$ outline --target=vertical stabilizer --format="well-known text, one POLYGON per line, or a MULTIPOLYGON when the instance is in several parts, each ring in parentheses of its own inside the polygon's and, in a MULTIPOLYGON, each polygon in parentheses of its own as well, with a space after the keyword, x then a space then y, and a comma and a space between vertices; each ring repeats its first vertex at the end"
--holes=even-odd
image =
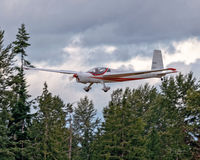
POLYGON ((159 69, 163 69, 163 62, 161 50, 154 50, 152 62, 152 69, 151 67, 152 70, 159 69))

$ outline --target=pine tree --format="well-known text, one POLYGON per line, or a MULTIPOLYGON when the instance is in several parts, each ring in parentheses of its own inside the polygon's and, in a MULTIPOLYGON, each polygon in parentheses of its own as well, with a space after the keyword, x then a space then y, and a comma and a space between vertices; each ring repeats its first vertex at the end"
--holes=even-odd
POLYGON ((191 137, 190 133, 193 133, 189 129, 191 124, 187 122, 190 118, 186 113, 188 109, 186 102, 187 98, 187 94, 190 89, 194 90, 198 89, 198 84, 195 79, 192 75, 192 73, 187 74, 189 75, 184 76, 180 74, 174 78, 172 77, 164 79, 161 86, 161 92, 155 100, 155 104, 152 105, 148 111, 148 116, 146 117, 148 124, 148 133, 147 144, 148 148, 149 158, 154 159, 191 159, 191 147, 187 141, 191 141, 191 137))
POLYGON ((68 159, 70 160, 75 159, 79 159, 80 157, 79 158, 80 153, 80 149, 78 135, 77 136, 75 132, 74 133, 73 121, 73 117, 74 113, 73 102, 72 104, 68 103, 66 108, 67 114, 66 121, 67 119, 67 124, 69 132, 68 143, 69 144, 68 149, 68 159))
POLYGON ((30 124, 30 118, 31 118, 30 114, 30 110, 31 102, 28 100, 30 96, 28 94, 26 82, 23 68, 25 63, 26 64, 30 65, 30 64, 25 58, 27 55, 25 51, 26 48, 31 45, 28 42, 29 36, 28 38, 29 33, 26 33, 25 26, 23 23, 20 28, 16 37, 17 40, 12 43, 14 44, 13 53, 17 56, 19 55, 21 59, 21 67, 16 66, 15 69, 15 74, 12 81, 13 81, 14 85, 12 85, 12 89, 13 91, 11 109, 12 115, 12 119, 9 123, 10 132, 10 136, 12 136, 13 141, 17 142, 16 143, 16 147, 15 151, 16 159, 22 159, 27 158, 27 150, 28 146, 30 143, 28 136, 28 128, 30 124))
POLYGON ((98 118, 96 118, 96 111, 92 102, 93 101, 89 101, 87 97, 84 97, 84 99, 80 99, 80 101, 77 106, 74 110, 73 123, 74 128, 74 132, 77 136, 79 144, 81 145, 79 159, 90 160, 93 153, 92 145, 91 145, 94 140, 95 136, 95 132, 96 132, 98 127, 100 123, 100 119, 98 118))
POLYGON ((56 159, 63 160, 67 158, 68 152, 68 144, 69 131, 66 127, 66 111, 65 113, 66 108, 64 103, 58 96, 54 96, 49 92, 47 88, 47 84, 45 82, 42 95, 37 98, 38 107, 36 107, 37 111, 33 119, 32 134, 32 138, 34 142, 33 145, 35 145, 36 151, 33 152, 32 155, 35 159, 42 159, 47 160, 56 159))
POLYGON ((14 159, 14 154, 11 148, 9 147, 12 145, 12 141, 10 141, 10 138, 8 134, 9 132, 8 123, 11 119, 10 109, 10 105, 11 101, 10 100, 12 96, 12 90, 11 92, 10 87, 12 84, 13 64, 13 60, 14 56, 12 52, 11 51, 12 46, 10 45, 4 48, 3 43, 4 31, 0 31, 0 159, 4 160, 9 159, 14 159))
POLYGON ((105 121, 103 124, 103 128, 102 151, 102 159, 145 159, 145 151, 146 153, 144 142, 144 128, 145 124, 141 117, 138 117, 136 113, 134 111, 135 106, 132 103, 132 93, 131 91, 128 87, 124 92, 120 89, 117 90, 113 92, 111 96, 111 100, 109 104, 109 106, 104 109, 104 117, 105 121))
POLYGON ((20 55, 21 61, 21 68, 20 68, 23 72, 23 67, 26 66, 30 66, 30 67, 32 66, 29 61, 24 58, 27 56, 26 51, 25 51, 28 46, 30 46, 30 44, 28 42, 29 38, 30 38, 28 33, 27 33, 25 28, 25 24, 23 24, 22 24, 20 29, 19 27, 18 34, 16 36, 16 38, 17 40, 13 42, 14 46, 13 52, 20 55))
POLYGON ((67 121, 69 122, 69 144, 68 155, 68 159, 71 160, 72 158, 72 150, 73 136, 72 120, 73 109, 72 104, 67 104, 67 109, 68 117, 67 121))
POLYGON ((187 144, 189 144, 191 146, 192 150, 193 159, 196 160, 200 159, 200 123, 200 91, 199 89, 197 90, 189 90, 187 93, 186 102, 187 100, 187 107, 185 113, 185 114, 187 118, 186 123, 187 121, 187 132, 191 133, 187 136, 187 144))
MULTIPOLYGON (((199 84, 193 76, 191 72, 185 76, 181 74, 177 75, 174 80, 171 79, 167 82, 171 82, 169 83, 164 83, 163 88, 165 99, 169 102, 170 106, 171 112, 168 112, 167 120, 168 118, 172 119, 169 121, 172 125, 173 131, 176 131, 173 136, 175 140, 174 142, 177 142, 176 147, 177 148, 173 149, 174 151, 179 150, 174 154, 178 157, 181 157, 181 159, 190 157, 191 155, 191 147, 188 142, 192 141, 192 139, 190 133, 190 129, 191 125, 190 121, 191 115, 187 114, 188 107, 187 102, 187 97, 188 91, 192 90, 194 91, 198 90, 200 86, 199 84), (170 83, 174 83, 175 84, 177 89, 171 98, 169 98, 169 92, 164 92, 170 90, 168 89, 171 85, 170 83), (175 99, 172 102, 171 99, 175 99), (176 132, 178 131, 179 133, 176 132)), ((195 118, 197 115, 196 113, 195 118)))

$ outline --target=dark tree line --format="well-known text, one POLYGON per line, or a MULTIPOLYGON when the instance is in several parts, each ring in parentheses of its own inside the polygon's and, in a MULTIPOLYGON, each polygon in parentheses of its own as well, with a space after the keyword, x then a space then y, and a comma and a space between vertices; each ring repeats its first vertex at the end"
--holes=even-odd
POLYGON ((16 37, 16 41, 7 46, 3 45, 4 37, 4 31, 0 31, 0 160, 17 160, 40 159, 48 160, 61 159, 88 160, 100 160, 104 159, 113 160, 174 160, 189 160, 187 159, 195 160, 200 159, 200 83, 193 77, 192 73, 185 75, 180 74, 175 77, 165 78, 159 88, 146 84, 135 89, 127 88, 125 90, 119 89, 115 90, 111 95, 111 100, 108 105, 103 110, 104 121, 98 118, 93 102, 86 97, 82 98, 77 104, 65 104, 61 98, 52 94, 48 90, 47 84, 45 82, 42 94, 35 99, 29 96, 23 66, 32 66, 27 59, 26 48, 31 45, 28 43, 29 35, 26 31, 24 23, 22 24, 16 37))

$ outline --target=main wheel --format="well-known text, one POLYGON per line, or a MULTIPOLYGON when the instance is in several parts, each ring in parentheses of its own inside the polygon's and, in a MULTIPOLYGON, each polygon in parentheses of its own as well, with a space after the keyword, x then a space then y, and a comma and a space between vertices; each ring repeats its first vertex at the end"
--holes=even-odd
POLYGON ((86 88, 83 89, 87 92, 89 92, 90 89, 86 87, 86 88))
POLYGON ((101 89, 105 92, 107 92, 110 88, 111 87, 108 87, 101 89))

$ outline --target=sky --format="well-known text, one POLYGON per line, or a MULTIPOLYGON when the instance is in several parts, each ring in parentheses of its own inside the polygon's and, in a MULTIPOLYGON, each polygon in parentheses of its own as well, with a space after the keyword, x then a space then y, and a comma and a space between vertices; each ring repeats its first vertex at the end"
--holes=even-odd
MULTIPOLYGON (((0 29, 5 31, 5 44, 8 44, 15 40, 19 28, 23 22, 30 37, 29 42, 31 46, 27 48, 28 59, 34 66, 53 69, 62 69, 78 71, 85 71, 97 66, 103 66, 137 71, 150 69, 152 56, 154 49, 160 49, 163 54, 163 58, 165 67, 173 67, 184 74, 192 71, 197 79, 199 79, 200 57, 200 23, 199 19, 200 11, 200 0, 133 0, 96 0, 0 0, 0 29)), ((54 95, 58 95, 66 102, 73 103, 86 96, 93 101, 95 107, 100 115, 103 108, 108 105, 112 91, 118 88, 136 88, 142 84, 149 83, 152 85, 158 85, 161 83, 159 79, 154 79, 121 83, 108 84, 112 89, 105 94, 101 89, 101 85, 94 85, 91 91, 87 93, 83 90, 84 85, 69 80, 69 76, 53 73, 30 71, 26 73, 29 89, 29 93, 34 97, 41 95, 44 82, 47 82, 49 89, 54 95)))

